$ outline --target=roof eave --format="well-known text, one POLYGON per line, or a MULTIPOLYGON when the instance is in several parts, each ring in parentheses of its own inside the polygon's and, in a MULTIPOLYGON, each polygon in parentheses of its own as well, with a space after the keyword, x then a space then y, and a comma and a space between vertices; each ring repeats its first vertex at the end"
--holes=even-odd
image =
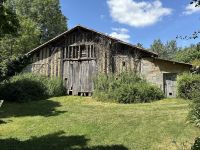
POLYGON ((26 54, 24 55, 28 55, 27 56, 31 54, 41 48, 42 48, 52 42, 60 38, 66 34, 67 34, 78 28, 82 28, 96 33, 107 37, 116 41, 122 44, 128 45, 128 46, 136 48, 146 53, 150 54, 155 57, 159 57, 157 56, 159 55, 153 52, 151 52, 143 48, 138 47, 129 43, 125 42, 121 40, 108 35, 104 33, 99 32, 95 30, 91 29, 88 28, 80 25, 78 25, 73 28, 69 30, 62 33, 48 41, 37 47, 32 50, 26 54))

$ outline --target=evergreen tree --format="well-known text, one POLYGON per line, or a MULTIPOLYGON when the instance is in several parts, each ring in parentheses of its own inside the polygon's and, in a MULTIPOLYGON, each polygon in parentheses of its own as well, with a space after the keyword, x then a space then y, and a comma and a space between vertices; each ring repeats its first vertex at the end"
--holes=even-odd
POLYGON ((158 40, 154 40, 152 45, 151 46, 151 51, 152 51, 158 54, 158 57, 162 58, 166 58, 167 54, 165 47, 165 46, 159 38, 158 40))
POLYGON ((151 50, 156 53, 157 53, 159 58, 168 59, 166 60, 171 60, 175 59, 175 56, 179 49, 177 46, 177 42, 175 40, 167 41, 166 44, 162 43, 162 42, 159 38, 158 40, 154 40, 153 44, 151 46, 151 50))
POLYGON ((172 41, 167 41, 167 43, 165 45, 165 50, 167 54, 166 57, 167 59, 171 60, 175 59, 176 53, 178 52, 179 48, 177 46, 177 42, 174 40, 170 40, 172 41))

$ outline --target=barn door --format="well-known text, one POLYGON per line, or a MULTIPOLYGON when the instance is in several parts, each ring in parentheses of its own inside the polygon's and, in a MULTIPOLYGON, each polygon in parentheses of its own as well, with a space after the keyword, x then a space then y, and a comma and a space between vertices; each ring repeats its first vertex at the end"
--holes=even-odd
POLYGON ((81 94, 87 95, 91 94, 94 88, 93 80, 96 75, 96 61, 94 60, 90 60, 86 61, 66 61, 65 64, 64 68, 65 80, 66 83, 65 83, 68 94, 73 95, 83 95, 81 94))
POLYGON ((170 97, 168 98, 172 97, 170 98, 176 97, 176 82, 177 74, 173 73, 165 73, 164 76, 164 89, 166 97, 170 97))

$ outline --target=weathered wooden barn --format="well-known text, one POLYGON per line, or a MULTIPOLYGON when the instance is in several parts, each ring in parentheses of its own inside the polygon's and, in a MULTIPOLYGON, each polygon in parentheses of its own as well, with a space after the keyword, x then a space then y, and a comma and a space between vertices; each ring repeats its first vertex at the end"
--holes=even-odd
POLYGON ((142 75, 150 82, 159 86, 165 93, 169 97, 175 97, 176 93, 176 75, 185 71, 189 71, 192 65, 160 59, 159 59, 157 54, 138 47, 94 30, 79 25, 59 35, 34 49, 27 54, 31 58, 31 63, 26 67, 25 71, 28 71, 42 74, 51 77, 55 76, 63 79, 64 85, 66 88, 67 94, 74 95, 81 95, 90 96, 94 89, 93 79, 100 73, 108 74, 110 73, 119 74, 124 71, 135 71, 142 75))

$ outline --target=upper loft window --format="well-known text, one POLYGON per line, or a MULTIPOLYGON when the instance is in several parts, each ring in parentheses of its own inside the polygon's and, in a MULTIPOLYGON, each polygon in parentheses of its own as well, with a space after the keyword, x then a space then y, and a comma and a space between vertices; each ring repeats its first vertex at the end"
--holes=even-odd
POLYGON ((87 45, 84 44, 80 45, 72 45, 67 47, 69 48, 65 49, 64 53, 64 57, 67 58, 72 58, 76 59, 83 58, 95 58, 96 56, 96 50, 94 45, 87 45))

